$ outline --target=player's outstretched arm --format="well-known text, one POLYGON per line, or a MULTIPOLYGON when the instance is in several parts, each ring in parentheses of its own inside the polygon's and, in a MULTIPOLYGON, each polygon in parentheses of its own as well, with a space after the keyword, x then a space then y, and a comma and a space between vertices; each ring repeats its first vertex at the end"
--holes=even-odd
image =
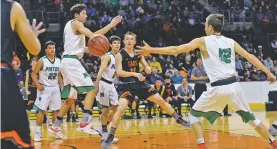
POLYGON ((37 63, 34 70, 32 74, 32 78, 37 87, 37 88, 39 91, 43 91, 44 90, 44 86, 39 83, 39 72, 43 67, 43 62, 41 58, 37 63))
POLYGON ((114 18, 113 19, 110 24, 109 24, 103 28, 99 30, 94 33, 89 30, 89 29, 84 26, 84 24, 78 21, 75 21, 73 27, 73 29, 84 35, 89 38, 90 38, 94 35, 96 34, 100 34, 104 35, 105 34, 110 30, 116 26, 117 24, 121 22, 122 18, 121 16, 118 16, 114 18))
POLYGON ((25 13, 23 9, 19 3, 15 2, 14 1, 11 12, 11 26, 13 30, 17 32, 20 38, 27 49, 32 55, 38 55, 41 49, 41 45, 38 39, 37 38, 38 35, 46 31, 45 30, 45 29, 40 30, 41 27, 43 23, 41 21, 36 27, 36 20, 33 20, 31 28, 25 13))
POLYGON ((268 77, 270 82, 274 82, 276 81, 276 77, 262 64, 262 62, 252 54, 249 53, 245 50, 236 42, 235 41, 235 46, 234 44, 235 50, 238 54, 246 59, 255 66, 260 69, 265 73, 266 73, 268 77))
POLYGON ((145 55, 150 54, 148 53, 158 54, 169 55, 173 55, 181 53, 187 53, 193 50, 201 47, 203 40, 202 38, 197 38, 193 40, 190 43, 177 46, 172 46, 159 48, 155 48, 151 47, 144 41, 143 40, 144 45, 143 47, 139 46, 136 47, 140 49, 137 52, 141 53, 145 55))
POLYGON ((98 73, 95 85, 96 85, 97 89, 99 87, 99 83, 101 78, 102 78, 104 72, 107 68, 110 61, 110 57, 106 55, 101 58, 101 63, 98 73))

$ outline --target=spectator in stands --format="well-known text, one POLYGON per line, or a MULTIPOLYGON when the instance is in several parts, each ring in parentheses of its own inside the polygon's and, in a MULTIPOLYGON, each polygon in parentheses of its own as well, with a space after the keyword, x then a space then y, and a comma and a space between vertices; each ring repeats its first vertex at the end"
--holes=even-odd
MULTIPOLYGON (((161 79, 157 79, 155 83, 154 88, 156 89, 163 99, 166 99, 168 95, 167 94, 166 89, 162 82, 164 82, 161 79)), ((154 116, 156 116, 156 105, 152 102, 148 101, 148 118, 152 118, 152 114, 151 113, 153 107, 154 110, 154 116)), ((159 114, 160 112, 159 116, 162 117, 163 115, 162 110, 163 109, 159 108, 159 114)))
MULTIPOLYGON (((175 100, 176 102, 175 98, 177 96, 177 92, 175 88, 174 84, 172 84, 170 77, 171 76, 166 76, 165 79, 165 88, 166 86, 167 97, 165 99, 173 108, 175 104, 175 100)), ((168 114, 167 116, 169 116, 168 114)))
POLYGON ((274 62, 272 67, 276 73, 277 71, 277 60, 274 60, 274 62))
POLYGON ((17 52, 13 52, 13 56, 12 63, 14 65, 18 65, 19 68, 21 64, 21 62, 16 53, 17 52))
POLYGON ((270 57, 269 55, 268 58, 265 60, 263 62, 265 66, 269 71, 270 69, 273 65, 273 62, 271 58, 270 57))
POLYGON ((182 86, 181 84, 177 89, 177 95, 178 93, 177 99, 176 106, 178 110, 178 114, 181 115, 181 107, 182 103, 186 102, 187 103, 188 103, 191 108, 194 104, 194 101, 192 99, 192 94, 193 90, 191 86, 189 84, 188 86, 188 82, 187 78, 183 78, 182 82, 182 86))
POLYGON ((250 77, 252 81, 266 81, 267 79, 266 74, 265 74, 260 70, 258 68, 254 67, 253 71, 250 73, 250 77))
POLYGON ((208 79, 206 72, 203 66, 203 64, 201 58, 198 58, 196 62, 196 66, 197 67, 193 68, 191 75, 191 81, 192 79, 195 83, 194 89, 195 91, 195 101, 197 101, 203 92, 207 90, 206 85, 206 83, 208 79))
POLYGON ((176 71, 179 71, 177 69, 173 67, 173 64, 169 64, 169 68, 166 70, 165 75, 171 77, 175 74, 176 71))
POLYGON ((257 51, 257 55, 255 56, 259 57, 259 55, 262 59, 264 55, 263 54, 263 47, 260 45, 259 44, 257 51))
POLYGON ((163 72, 162 69, 160 62, 157 62, 156 57, 153 57, 151 63, 150 61, 149 65, 151 68, 153 70, 159 73, 162 73, 163 72))
POLYGON ((237 70, 237 72, 241 72, 243 69, 243 64, 241 60, 240 61, 240 57, 237 53, 235 56, 236 72, 237 70))
MULTIPOLYGON (((271 54, 273 59, 277 60, 277 35, 275 39, 271 41, 271 46, 272 50, 271 54)), ((277 13, 276 15, 276 20, 277 18, 277 13)), ((277 26, 277 23, 276 24, 277 26)), ((276 26, 275 27, 276 29, 276 26)))
POLYGON ((173 84, 180 84, 182 82, 183 78, 183 76, 179 74, 179 71, 175 71, 173 76, 171 76, 171 80, 173 84))
POLYGON ((23 87, 24 87, 24 76, 22 70, 18 67, 20 67, 19 64, 15 63, 17 64, 14 63, 13 66, 14 71, 15 71, 17 83, 20 89, 23 87))
POLYGON ((162 80, 163 82, 163 80, 162 76, 159 75, 156 70, 152 70, 152 73, 147 76, 146 80, 147 80, 149 84, 155 84, 156 80, 162 80))

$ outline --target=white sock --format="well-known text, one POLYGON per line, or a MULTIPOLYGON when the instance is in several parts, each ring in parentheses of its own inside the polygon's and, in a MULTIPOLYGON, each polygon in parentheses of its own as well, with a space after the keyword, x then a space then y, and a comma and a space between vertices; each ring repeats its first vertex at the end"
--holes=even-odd
POLYGON ((272 135, 269 139, 269 143, 273 143, 275 140, 273 136, 272 135))
POLYGON ((41 132, 41 126, 36 126, 36 132, 41 132))
POLYGON ((201 144, 205 143, 204 138, 198 138, 197 140, 197 144, 201 144))
POLYGON ((277 121, 274 121, 273 124, 277 126, 277 121))

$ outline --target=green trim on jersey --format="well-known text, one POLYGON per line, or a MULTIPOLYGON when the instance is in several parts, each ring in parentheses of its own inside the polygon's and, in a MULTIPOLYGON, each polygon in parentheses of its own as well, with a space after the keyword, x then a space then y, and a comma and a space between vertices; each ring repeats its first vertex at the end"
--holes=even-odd
POLYGON ((79 60, 78 56, 74 55, 64 55, 63 58, 69 58, 79 60))

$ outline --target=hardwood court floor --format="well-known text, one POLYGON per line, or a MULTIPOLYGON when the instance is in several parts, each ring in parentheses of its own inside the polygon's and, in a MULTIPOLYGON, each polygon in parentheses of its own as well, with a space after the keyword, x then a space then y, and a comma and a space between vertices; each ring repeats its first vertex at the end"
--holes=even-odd
MULTIPOLYGON (((114 144, 109 148, 114 149, 196 149, 196 143, 194 135, 191 129, 188 129, 180 126, 175 123, 174 119, 170 118, 154 118, 152 119, 130 120, 123 120, 121 123, 116 135, 120 140, 117 144, 114 144)), ((248 125, 243 123, 240 117, 234 113, 231 117, 221 117, 216 121, 214 125, 210 125, 207 120, 201 120, 204 125, 206 143, 208 149, 270 149, 268 142, 260 138, 253 128, 248 125)), ((69 139, 65 140, 57 140, 48 134, 46 125, 43 126, 43 135, 42 142, 35 142, 35 149, 101 149, 100 138, 98 135, 89 135, 76 131, 77 125, 79 123, 65 122, 64 123, 62 128, 69 139)), ((254 112, 255 116, 262 121, 268 126, 272 123, 276 112, 254 112)), ((98 118, 93 118, 93 127, 97 129, 100 125, 98 118)), ((35 121, 31 120, 32 137, 34 135, 35 125, 35 121)))

